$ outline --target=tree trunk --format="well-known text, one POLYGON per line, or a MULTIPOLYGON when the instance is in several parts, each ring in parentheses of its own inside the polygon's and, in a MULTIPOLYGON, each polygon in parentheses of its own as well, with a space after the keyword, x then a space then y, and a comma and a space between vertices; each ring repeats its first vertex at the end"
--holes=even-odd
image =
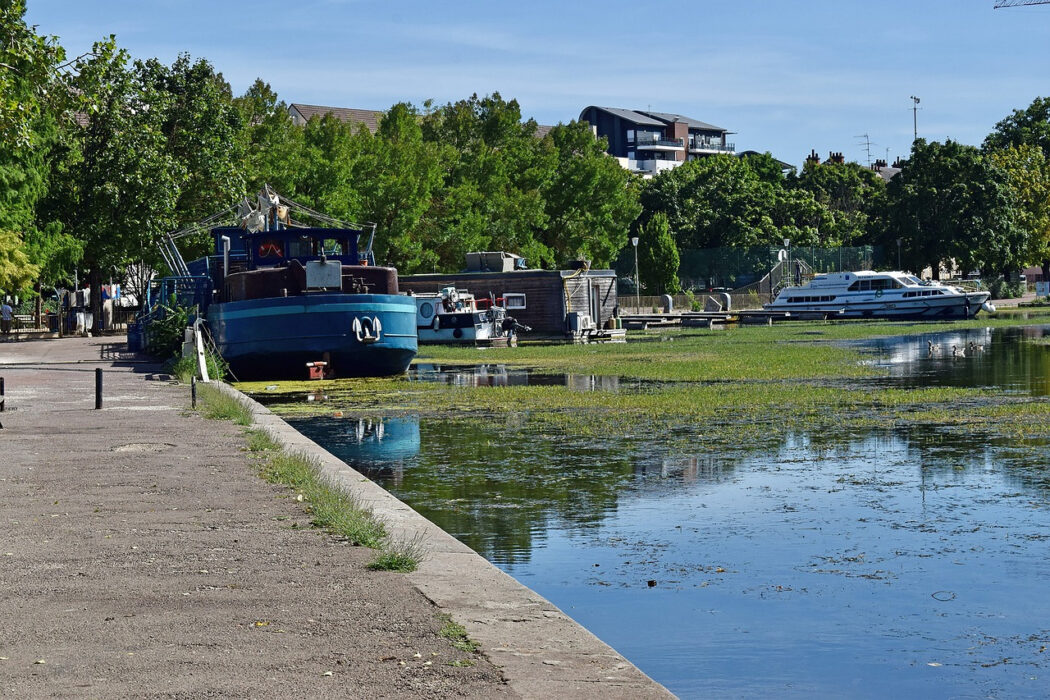
POLYGON ((93 336, 100 336, 102 332, 102 302, 101 295, 102 280, 101 271, 97 269, 97 266, 93 266, 89 274, 90 300, 90 308, 92 315, 92 325, 91 332, 93 336))
POLYGON ((936 281, 940 281, 940 261, 936 260, 931 264, 932 274, 932 279, 936 281))
POLYGON ((1042 261, 1041 265, 1041 269, 1044 282, 1050 282, 1050 259, 1042 261))
POLYGON ((34 286, 34 289, 37 295, 35 302, 34 318, 35 328, 41 328, 42 304, 42 284, 38 278, 34 286))

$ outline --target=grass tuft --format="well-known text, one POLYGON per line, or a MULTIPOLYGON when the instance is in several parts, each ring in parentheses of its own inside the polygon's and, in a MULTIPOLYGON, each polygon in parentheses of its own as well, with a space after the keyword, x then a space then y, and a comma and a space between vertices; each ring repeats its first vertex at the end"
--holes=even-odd
POLYGON ((226 393, 215 387, 206 384, 198 385, 197 391, 199 404, 198 410, 203 417, 215 420, 227 420, 245 426, 252 424, 252 414, 250 408, 236 397, 226 393))
POLYGON ((386 542, 386 528, 370 509, 364 508, 354 496, 335 486, 320 475, 318 463, 313 459, 301 454, 281 452, 266 462, 261 471, 263 478, 270 482, 284 485, 293 489, 301 495, 314 526, 325 529, 354 543, 381 550, 386 542))
POLYGON ((379 553, 368 565, 369 570, 382 571, 392 571, 402 573, 410 573, 416 570, 426 555, 422 537, 418 536, 410 540, 385 541, 379 553))
POLYGON ((439 633, 443 637, 450 640, 455 648, 464 651, 474 653, 480 649, 480 644, 474 640, 470 639, 465 628, 452 620, 451 616, 447 614, 442 614, 438 617, 445 623, 439 633))
POLYGON ((267 431, 255 429, 245 431, 247 438, 247 447, 249 451, 256 452, 265 452, 276 451, 280 449, 280 445, 275 441, 267 431))

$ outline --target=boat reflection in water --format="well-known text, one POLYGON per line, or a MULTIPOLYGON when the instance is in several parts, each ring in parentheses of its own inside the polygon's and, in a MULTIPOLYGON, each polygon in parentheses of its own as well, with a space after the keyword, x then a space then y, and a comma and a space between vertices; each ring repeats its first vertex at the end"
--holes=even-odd
POLYGON ((418 416, 400 416, 377 419, 361 418, 317 417, 288 420, 299 432, 322 445, 339 458, 372 478, 390 482, 397 487, 401 484, 406 466, 411 467, 420 451, 420 425, 418 416))
POLYGON ((453 386, 470 387, 549 386, 559 386, 582 392, 597 391, 618 391, 622 385, 619 376, 582 374, 540 374, 526 368, 509 368, 503 365, 444 366, 424 363, 414 365, 409 371, 409 380, 440 383, 453 386))

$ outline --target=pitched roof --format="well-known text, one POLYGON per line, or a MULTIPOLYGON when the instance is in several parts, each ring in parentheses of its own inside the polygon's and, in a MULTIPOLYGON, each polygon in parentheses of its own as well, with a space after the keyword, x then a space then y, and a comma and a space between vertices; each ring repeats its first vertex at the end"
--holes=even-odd
POLYGON ((288 109, 293 109, 301 115, 303 119, 308 121, 313 116, 322 117, 326 114, 330 114, 334 117, 344 122, 354 124, 364 124, 373 135, 378 129, 378 125, 385 112, 383 111, 311 105, 299 103, 291 103, 288 109))
POLYGON ((537 124, 536 129, 534 134, 536 139, 541 140, 554 128, 552 125, 547 125, 537 124))
MULTIPOLYGON (((635 124, 650 126, 657 126, 661 127, 665 125, 664 122, 655 119, 637 111, 619 108, 614 108, 595 106, 595 108, 629 121, 635 124)), ((591 107, 587 107, 582 111, 585 112, 591 107)))
POLYGON ((677 121, 687 123, 690 128, 719 131, 725 132, 726 129, 716 126, 678 114, 647 111, 642 112, 642 113, 668 123, 677 121))

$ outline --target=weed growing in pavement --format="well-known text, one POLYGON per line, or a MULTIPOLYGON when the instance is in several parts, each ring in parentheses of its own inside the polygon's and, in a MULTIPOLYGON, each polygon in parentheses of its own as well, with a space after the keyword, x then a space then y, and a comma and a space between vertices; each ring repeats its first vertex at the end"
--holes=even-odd
POLYGON ((287 486, 297 491, 297 499, 301 498, 308 513, 312 514, 312 524, 348 539, 353 543, 381 550, 385 544, 386 528, 370 509, 362 507, 354 496, 335 486, 319 473, 320 466, 315 459, 299 454, 282 452, 272 457, 262 468, 261 475, 269 482, 287 486))
POLYGON ((465 628, 452 620, 451 616, 447 614, 442 614, 438 616, 444 624, 439 633, 442 637, 451 640, 453 646, 459 650, 473 653, 478 651, 481 648, 479 643, 469 638, 465 628))
POLYGON ((388 538, 377 555, 367 567, 372 570, 392 571, 402 573, 409 573, 417 569, 425 554, 422 537, 418 536, 410 540, 393 541, 388 538))
POLYGON ((275 451, 280 449, 280 445, 273 439, 269 432, 264 430, 250 429, 245 431, 247 438, 247 450, 254 452, 262 452, 275 451))
POLYGON ((203 417, 216 420, 227 420, 245 426, 252 424, 252 416, 250 408, 236 397, 226 393, 215 387, 202 383, 197 390, 199 405, 198 410, 203 417))

